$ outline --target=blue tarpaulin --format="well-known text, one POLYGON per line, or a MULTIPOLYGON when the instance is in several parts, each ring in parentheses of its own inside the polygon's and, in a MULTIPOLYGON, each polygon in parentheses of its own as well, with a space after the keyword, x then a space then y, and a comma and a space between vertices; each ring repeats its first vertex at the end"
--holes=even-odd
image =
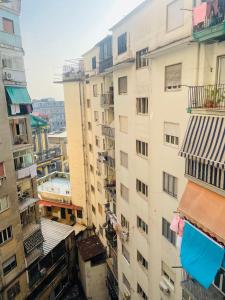
POLYGON ((200 283, 204 288, 209 288, 222 264, 224 257, 224 248, 202 233, 196 228, 189 223, 185 223, 182 242, 180 255, 181 261, 182 266, 189 275, 200 283))

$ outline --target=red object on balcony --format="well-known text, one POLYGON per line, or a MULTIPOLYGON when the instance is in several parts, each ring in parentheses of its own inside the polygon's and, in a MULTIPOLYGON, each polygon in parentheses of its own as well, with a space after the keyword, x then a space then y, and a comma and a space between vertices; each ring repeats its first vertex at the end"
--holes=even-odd
POLYGON ((0 177, 4 177, 5 175, 4 171, 4 167, 3 162, 0 162, 0 177))
POLYGON ((60 203, 56 202, 43 200, 39 200, 38 204, 46 207, 54 207, 65 208, 75 210, 82 210, 82 207, 81 207, 71 204, 60 203))
POLYGON ((207 14, 207 9, 209 4, 205 2, 198 6, 194 8, 193 9, 193 26, 195 26, 201 23, 205 22, 205 21, 207 14))

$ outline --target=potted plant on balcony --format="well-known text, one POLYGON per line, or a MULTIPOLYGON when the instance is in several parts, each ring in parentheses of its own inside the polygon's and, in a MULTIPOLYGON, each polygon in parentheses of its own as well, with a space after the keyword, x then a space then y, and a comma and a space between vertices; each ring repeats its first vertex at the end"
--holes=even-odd
POLYGON ((212 108, 219 107, 222 101, 223 102, 225 99, 225 94, 224 89, 222 92, 221 89, 223 89, 216 86, 208 86, 205 88, 205 92, 204 107, 207 108, 212 108))

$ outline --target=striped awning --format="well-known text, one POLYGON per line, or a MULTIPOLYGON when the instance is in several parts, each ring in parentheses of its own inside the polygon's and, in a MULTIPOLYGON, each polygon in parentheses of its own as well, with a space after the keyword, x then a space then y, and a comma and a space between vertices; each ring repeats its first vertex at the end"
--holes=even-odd
POLYGON ((199 160, 203 163, 207 163, 213 165, 224 168, 225 162, 225 118, 218 116, 205 116, 195 115, 190 118, 188 126, 182 147, 179 153, 180 156, 199 160))

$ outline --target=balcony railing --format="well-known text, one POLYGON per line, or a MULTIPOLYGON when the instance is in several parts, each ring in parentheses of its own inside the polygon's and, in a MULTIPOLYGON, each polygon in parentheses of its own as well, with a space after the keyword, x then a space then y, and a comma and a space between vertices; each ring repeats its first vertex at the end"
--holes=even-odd
POLYGON ((37 163, 42 162, 44 162, 50 159, 60 157, 62 155, 61 150, 61 148, 57 147, 55 148, 49 149, 48 151, 44 151, 41 153, 36 153, 36 161, 37 163))
POLYGON ((189 108, 197 109, 216 110, 225 110, 225 84, 219 84, 215 85, 195 86, 189 87, 189 108))
POLYGON ((209 289, 206 289, 200 285, 197 281, 188 276, 186 272, 185 271, 183 275, 183 279, 181 282, 181 286, 189 295, 192 299, 199 300, 224 300, 224 295, 217 290, 212 284, 209 289))
POLYGON ((102 135, 106 136, 110 138, 113 138, 114 140, 115 136, 115 129, 109 126, 103 125, 102 126, 102 135))
POLYGON ((104 187, 105 189, 113 199, 114 200, 116 200, 116 182, 114 181, 110 181, 107 179, 105 179, 104 182, 104 187))
POLYGON ((107 280, 106 282, 109 294, 112 300, 118 300, 119 291, 117 279, 110 268, 110 267, 108 264, 107 271, 107 280))
POLYGON ((115 231, 112 227, 111 229, 108 225, 108 229, 107 227, 105 231, 106 238, 108 242, 113 249, 116 249, 117 247, 117 236, 115 231))
POLYGON ((102 94, 101 97, 101 101, 100 103, 102 108, 106 108, 113 107, 114 105, 114 96, 112 92, 108 92, 110 93, 102 94))
POLYGON ((99 72, 101 73, 113 66, 113 58, 112 56, 110 57, 105 59, 101 61, 100 60, 99 67, 99 72))
MULTIPOLYGON (((225 0, 220 0, 217 4, 216 0, 210 2, 209 1, 205 4, 200 4, 206 6, 206 16, 203 22, 199 22, 198 24, 194 24, 193 27, 193 37, 197 40, 201 42, 209 40, 222 40, 225 34, 225 0)), ((193 10, 193 19, 197 18, 198 11, 193 10)))
POLYGON ((115 169, 115 159, 108 155, 105 155, 103 161, 103 163, 110 167, 110 168, 115 169))
POLYGON ((28 137, 25 133, 24 135, 19 135, 13 136, 13 144, 15 145, 19 145, 28 144, 28 137))

